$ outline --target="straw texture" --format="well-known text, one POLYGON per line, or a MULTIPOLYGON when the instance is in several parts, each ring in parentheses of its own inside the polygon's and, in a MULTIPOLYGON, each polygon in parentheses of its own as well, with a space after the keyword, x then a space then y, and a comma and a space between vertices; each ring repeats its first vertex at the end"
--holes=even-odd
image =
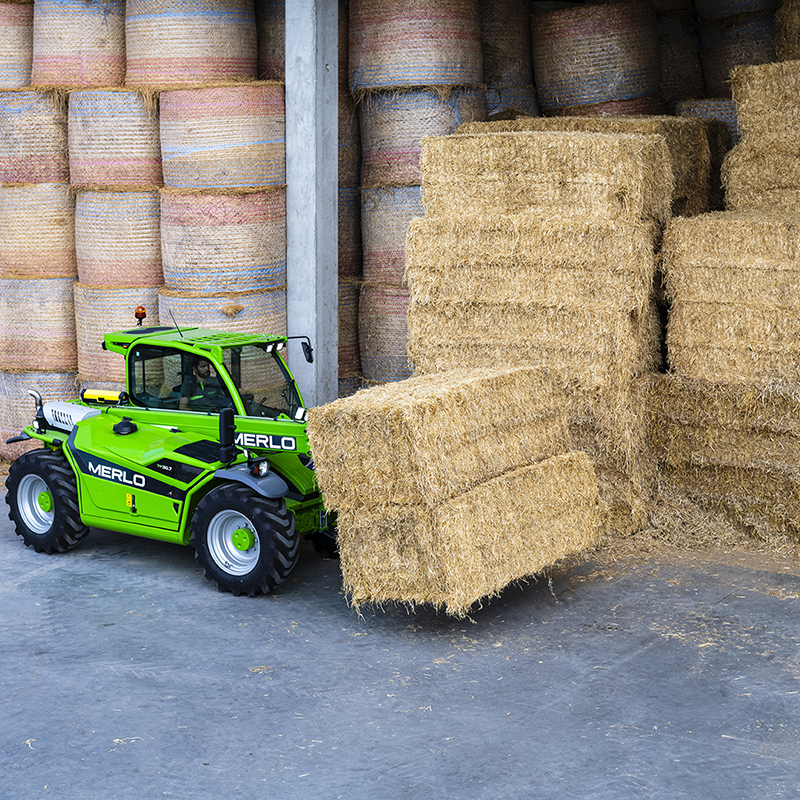
POLYGON ((363 377, 367 382, 378 383, 401 380, 411 376, 407 353, 408 335, 407 317, 409 302, 409 291, 403 287, 370 283, 363 283, 361 291, 359 310, 359 342, 363 377))
POLYGON ((252 0, 133 0, 127 0, 125 22, 127 53, 127 67, 125 82, 128 86, 159 87, 187 86, 213 81, 251 81, 257 77, 257 44, 256 23, 252 0))
POLYGON ((226 188, 280 185, 285 184, 285 116, 283 87, 279 85, 258 84, 163 92, 161 96, 160 129, 164 185, 177 188, 198 188, 213 187, 226 188))
POLYGON ((161 286, 162 282, 159 197, 157 192, 77 192, 75 210, 75 242, 78 276, 82 284, 104 285, 161 286))
POLYGON ((467 88, 440 92, 428 90, 418 90, 375 92, 366 96, 359 105, 362 146, 361 181, 366 186, 381 184, 419 184, 421 179, 419 165, 421 140, 424 135, 438 136, 452 134, 460 124, 477 120, 487 120, 486 94, 480 89, 467 88))
POLYGON ((241 194, 182 194, 166 191, 161 194, 161 231, 163 255, 164 283, 170 288, 182 291, 223 292, 243 292, 282 287, 286 280, 286 213, 285 190, 281 189, 241 194))
POLYGON ((36 372, 14 373, 0 371, 0 457, 14 459, 25 452, 42 446, 38 439, 7 445, 6 440, 19 434, 23 428, 31 424, 35 415, 35 405, 28 393, 29 389, 38 391, 45 402, 74 399, 78 396, 77 377, 75 373, 36 372))
POLYGON ((782 61, 787 61, 800 59, 800 0, 782 0, 776 14, 775 47, 777 60, 782 61))
POLYGON ((33 48, 31 81, 32 85, 82 87, 116 86, 124 83, 126 61, 125 38, 125 0, 106 0, 102 3, 85 2, 85 0, 35 0, 33 19, 33 48))
POLYGON ((361 139, 359 117, 354 100, 347 87, 340 87, 338 93, 338 182, 340 186, 356 186, 360 185, 361 163, 361 139))
POLYGON ((360 291, 360 282, 353 279, 340 279, 338 286, 338 370, 340 380, 345 377, 350 378, 360 375, 361 369, 358 334, 358 314, 360 291))
POLYGON ((404 86, 456 85, 477 86, 483 82, 481 44, 476 0, 440 0, 434 5, 424 0, 401 0, 387 4, 381 0, 351 0, 350 5, 349 30, 349 86, 354 91, 404 86))
POLYGON ((542 132, 565 131, 619 134, 658 135, 664 136, 670 159, 670 164, 674 179, 674 191, 671 204, 672 215, 688 216, 708 211, 711 171, 711 156, 707 123, 698 119, 667 116, 651 117, 629 117, 625 116, 603 117, 588 117, 523 118, 512 121, 467 124, 458 129, 458 134, 537 131, 542 132))
POLYGON ((533 74, 530 27, 526 22, 530 14, 530 3, 525 0, 495 0, 495 2, 479 3, 479 19, 483 64, 483 80, 487 85, 500 87, 527 86, 533 84, 533 74))
POLYGON ((699 99, 680 101, 676 104, 676 114, 680 116, 690 116, 711 118, 721 121, 725 126, 729 135, 729 146, 733 146, 738 143, 740 136, 738 122, 737 106, 731 99, 699 99))
POLYGON ((67 184, 41 183, 0 186, 0 276, 7 278, 74 278, 77 274, 74 232, 75 203, 67 184))
MULTIPOLYGON (((257 50, 258 78, 262 80, 284 81, 285 68, 285 0, 255 0, 255 12, 257 36, 257 50)), ((346 51, 340 51, 340 58, 343 58, 346 51)))
POLYGON ((363 188, 361 195, 361 213, 363 260, 363 276, 365 281, 401 286, 404 281, 406 233, 410 222, 423 214, 420 190, 419 186, 363 188))
POLYGON ((27 4, 0 2, 0 88, 15 88, 28 86, 30 82, 33 50, 33 3, 27 4))
POLYGON ((143 95, 132 91, 75 91, 70 93, 68 118, 69 132, 69 165, 72 184, 78 186, 121 186, 140 187, 157 186, 162 183, 161 157, 157 114, 149 107, 143 95))
POLYGON ((590 459, 582 452, 573 452, 506 473, 432 509, 424 506, 394 506, 378 509, 359 509, 338 514, 338 540, 345 590, 352 606, 398 600, 407 604, 430 604, 453 616, 464 617, 475 603, 496 595, 508 584, 539 573, 564 557, 585 549, 598 541, 601 521, 596 479, 590 459))
POLYGON ((0 370, 12 372, 57 371, 74 371, 77 365, 75 315, 72 294, 73 278, 23 280, 12 278, 0 278, 0 295, 3 299, 3 315, 0 321, 0 370))
POLYGON ((580 6, 532 15, 533 72, 540 105, 546 111, 564 108, 653 96, 660 92, 660 54, 655 14, 649 2, 624 2, 590 6, 580 6))
POLYGON ((280 289, 255 292, 235 292, 211 294, 194 292, 179 292, 166 289, 160 289, 158 301, 160 318, 167 324, 173 324, 173 319, 179 326, 197 326, 236 332, 260 333, 266 335, 286 335, 286 298, 285 287, 280 289))
POLYGON ((66 109, 51 92, 22 91, 0 92, 0 182, 17 183, 29 183, 70 182, 69 161, 67 141, 67 122, 66 109))
POLYGON ((338 273, 339 277, 360 278, 362 273, 362 250, 361 197, 358 188, 340 186, 338 190, 338 273))
POLYGON ((488 120, 499 119, 505 119, 518 116, 534 117, 540 115, 540 110, 534 85, 527 86, 503 87, 487 87, 486 91, 487 111, 488 120))
POLYGON ((571 213, 602 213, 612 218, 632 220, 647 217, 664 220, 668 217, 673 184, 668 150, 662 136, 609 135, 579 132, 575 133, 526 132, 424 138, 421 157, 423 203, 427 214, 508 214, 527 209, 562 209, 571 213))
POLYGON ((78 371, 80 380, 107 381, 118 383, 125 383, 125 361, 120 355, 102 349, 103 336, 110 331, 131 329, 136 323, 132 313, 137 306, 142 305, 147 309, 148 323, 155 326, 159 325, 157 305, 158 289, 153 287, 106 286, 88 285, 75 281, 74 288, 74 303, 77 338, 78 371))
POLYGON ((700 40, 691 3, 689 12, 658 14, 657 19, 661 66, 661 94, 666 101, 685 100, 706 97, 706 88, 702 61, 700 55, 700 40))

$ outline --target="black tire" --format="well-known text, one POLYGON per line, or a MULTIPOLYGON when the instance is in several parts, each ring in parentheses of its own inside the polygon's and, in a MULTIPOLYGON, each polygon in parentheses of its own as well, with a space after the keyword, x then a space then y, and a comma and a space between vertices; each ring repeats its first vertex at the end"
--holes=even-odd
POLYGON ((45 553, 65 552, 79 545, 89 532, 89 528, 80 519, 76 479, 64 455, 47 449, 30 451, 12 462, 6 482, 7 491, 6 502, 9 506, 9 516, 26 545, 45 553), (49 494, 49 500, 45 498, 44 494, 49 494))
POLYGON ((269 593, 286 581, 297 563, 299 552, 299 538, 296 532, 294 516, 289 512, 283 499, 267 499, 243 484, 223 484, 211 490, 198 504, 191 522, 191 543, 194 548, 197 563, 204 567, 205 577, 215 583, 219 591, 231 591, 235 595, 269 593), (247 548, 240 539, 238 548, 234 543, 234 534, 251 539, 247 548))

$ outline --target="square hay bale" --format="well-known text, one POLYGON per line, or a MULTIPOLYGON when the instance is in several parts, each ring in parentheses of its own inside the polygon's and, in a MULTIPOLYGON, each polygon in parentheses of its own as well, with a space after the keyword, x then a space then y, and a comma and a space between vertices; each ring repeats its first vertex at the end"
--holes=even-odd
POLYGON ((308 431, 318 479, 328 507, 341 510, 388 504, 436 505, 502 473, 571 449, 566 414, 566 395, 559 381, 542 369, 522 367, 482 369, 465 369, 378 386, 309 411, 308 431))
POLYGON ((514 133, 471 134, 423 138, 420 158, 423 204, 428 215, 490 216, 528 210, 561 210, 569 214, 599 214, 618 220, 652 219, 663 221, 668 218, 674 185, 669 155, 663 135, 600 134, 579 132, 521 132, 514 133))
POLYGON ((800 106, 797 101, 800 90, 800 61, 795 60, 755 65, 744 65, 733 67, 730 79, 733 98, 736 103, 739 129, 743 139, 775 153, 796 153, 800 143, 800 106))
POLYGON ((711 152, 708 120, 697 117, 654 116, 577 116, 573 117, 526 117, 505 121, 465 123, 456 130, 456 134, 534 131, 576 131, 612 134, 662 135, 668 148, 674 180, 674 190, 671 200, 671 214, 689 216, 709 210, 711 170, 711 152))
POLYGON ((394 601, 443 607, 448 614, 464 617, 476 602, 499 593, 507 584, 536 574, 564 557, 579 552, 596 542, 601 531, 602 507, 597 494, 597 483, 590 459, 582 452, 569 452, 502 474, 432 508, 426 504, 353 507, 339 514, 339 548, 345 588, 353 605, 394 601))
POLYGON ((649 221, 623 221, 597 216, 570 216, 556 212, 535 213, 524 212, 514 215, 493 215, 479 218, 426 216, 412 221, 408 230, 406 244, 406 280, 418 302, 433 303, 472 300, 489 303, 532 303, 556 307, 564 304, 629 311, 641 309, 648 302, 656 269, 656 247, 660 232, 656 223, 649 221))
POLYGON ((790 153, 776 152, 771 146, 745 139, 728 153, 722 167, 722 178, 726 194, 727 209, 743 211, 749 210, 760 211, 767 209, 782 209, 795 212, 800 206, 800 157, 797 150, 790 153))
POLYGON ((719 383, 796 383, 800 377, 797 338, 800 327, 797 318, 800 311, 800 269, 796 241, 800 214, 774 211, 769 213, 745 212, 724 212, 672 220, 665 231, 662 255, 666 289, 672 303, 667 332, 668 359, 673 369, 687 377, 719 383))

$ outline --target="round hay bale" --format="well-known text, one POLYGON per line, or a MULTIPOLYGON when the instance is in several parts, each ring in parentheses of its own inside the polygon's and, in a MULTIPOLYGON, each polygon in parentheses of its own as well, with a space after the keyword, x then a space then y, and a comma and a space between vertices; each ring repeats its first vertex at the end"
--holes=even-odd
POLYGON ((581 6, 532 16, 532 33, 534 76, 540 106, 546 111, 567 107, 583 106, 657 95, 660 89, 660 59, 656 19, 651 3, 635 1, 592 6, 581 6))
POLYGON ((779 61, 788 61, 800 59, 800 0, 782 0, 775 17, 776 28, 775 37, 776 56, 779 61))
POLYGON ((518 116, 536 117, 541 115, 534 85, 522 86, 500 87, 490 86, 486 88, 487 116, 488 120, 505 119, 518 116))
POLYGON ((129 186, 133 187, 156 186, 162 183, 161 160, 157 110, 140 93, 133 91, 72 91, 69 97, 68 121, 70 180, 74 186, 129 186))
POLYGON ((125 26, 127 50, 127 71, 124 83, 129 86, 158 87, 184 87, 215 81, 251 81, 257 77, 257 38, 253 0, 127 0, 125 26))
POLYGON ((77 373, 41 372, 13 373, 0 371, 0 457, 13 459, 24 453, 42 446, 40 441, 36 439, 7 445, 6 440, 19 434, 23 428, 31 424, 36 412, 34 401, 28 394, 29 389, 39 392, 45 402, 74 400, 78 397, 77 373))
POLYGON ((30 85, 33 47, 33 3, 23 4, 11 2, 0 2, 0 87, 11 88, 24 87, 30 85))
POLYGON ((354 91, 398 87, 441 85, 477 86, 483 82, 481 45, 476 0, 439 0, 434 5, 426 0, 404 0, 388 3, 383 0, 351 0, 349 22, 349 86, 354 91))
POLYGON ((361 202, 359 189, 355 187, 339 187, 338 194, 338 274, 340 278, 347 277, 360 277, 362 273, 361 202))
POLYGON ((698 18, 702 21, 719 21, 742 15, 766 16, 774 13, 778 5, 777 0, 694 0, 694 8, 698 18))
POLYGON ((338 383, 338 398, 348 397, 356 393, 362 386, 361 379, 357 376, 353 376, 353 377, 339 378, 338 383))
POLYGON ((160 99, 160 129, 164 185, 177 188, 233 188, 281 185, 285 183, 285 114, 283 85, 256 84, 163 92, 160 99))
POLYGON ((164 282, 167 287, 183 292, 247 292, 284 286, 286 281, 286 191, 282 189, 241 194, 179 193, 164 191, 161 197, 161 230, 164 282))
POLYGON ((285 71, 285 0, 256 0, 255 11, 257 38, 257 75, 260 80, 284 81, 285 71))
POLYGON ((661 94, 649 96, 581 106, 574 106, 551 110, 548 115, 555 117, 560 116, 626 116, 661 115, 665 114, 665 107, 661 94))
POLYGON ((661 79, 662 95, 666 102, 693 98, 703 98, 706 94, 705 80, 700 54, 700 42, 698 30, 693 14, 677 13, 660 15, 657 19, 661 58, 661 79))
POLYGON ((370 93, 359 105, 362 144, 361 181, 364 186, 383 184, 419 184, 421 180, 419 164, 422 137, 429 135, 450 135, 461 124, 473 121, 485 121, 487 117, 485 93, 480 89, 447 89, 443 92, 421 89, 370 93))
POLYGON ((340 87, 338 97, 338 182, 340 186, 358 186, 360 182, 361 162, 361 143, 359 119, 355 103, 348 89, 340 87))
POLYGON ((113 192, 87 191, 77 193, 75 211, 75 242, 78 276, 81 283, 92 285, 116 285, 159 286, 163 284, 161 261, 160 216, 158 192, 113 192))
POLYGON ((159 292, 159 315, 165 324, 209 328, 236 332, 259 333, 267 335, 286 335, 286 289, 268 290, 256 292, 207 294, 196 292, 180 292, 162 288, 159 292))
POLYGON ((101 3, 82 0, 37 0, 34 6, 33 25, 32 85, 93 87, 102 86, 118 86, 124 83, 126 59, 125 42, 125 0, 105 0, 101 3))
POLYGON ((359 340, 363 379, 374 384, 402 380, 411 376, 412 371, 408 364, 407 352, 408 334, 407 316, 409 301, 409 290, 400 287, 366 283, 362 285, 359 307, 359 340))
POLYGON ((358 327, 360 284, 357 280, 339 280, 338 299, 338 366, 339 378, 359 376, 361 367, 358 334, 358 327))
POLYGON ((362 226, 363 276, 365 281, 399 286, 404 283, 406 234, 411 219, 424 216, 420 186, 380 187, 362 190, 361 222, 362 226))
POLYGON ((0 92, 0 182, 15 183, 68 183, 70 179, 67 134, 67 115, 65 107, 52 92, 23 91, 0 92))
POLYGON ((724 124, 730 135, 729 147, 735 146, 741 138, 738 127, 736 104, 730 99, 692 99, 676 103, 676 115, 685 116, 707 117, 719 120, 724 124))
POLYGON ((158 289, 153 287, 107 286, 87 285, 76 281, 74 288, 75 319, 77 334, 78 371, 81 380, 125 383, 125 361, 122 356, 102 349, 104 335, 108 332, 133 329, 135 325, 134 309, 141 304, 147 311, 147 325, 158 326, 158 289))
POLYGON ((747 19, 743 21, 733 20, 725 24, 704 26, 700 27, 701 55, 707 92, 710 97, 721 98, 731 98, 730 73, 735 66, 770 63, 776 60, 775 45, 775 16, 763 16, 747 19))
POLYGON ((0 278, 0 295, 3 299, 3 314, 0 320, 0 370, 16 372, 49 371, 74 371, 77 367, 76 332, 72 290, 74 282, 72 278, 36 279, 0 278))
POLYGON ((527 22, 530 12, 530 0, 495 0, 479 3, 479 26, 481 37, 483 68, 483 82, 490 86, 530 86, 533 82, 533 72, 531 46, 531 30, 527 22))
POLYGON ((0 186, 0 275, 9 278, 74 278, 77 274, 74 232, 74 199, 67 184, 43 183, 0 186))

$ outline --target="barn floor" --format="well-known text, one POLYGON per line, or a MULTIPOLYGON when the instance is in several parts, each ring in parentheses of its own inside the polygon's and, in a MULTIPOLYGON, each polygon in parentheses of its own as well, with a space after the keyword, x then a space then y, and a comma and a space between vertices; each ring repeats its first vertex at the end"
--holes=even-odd
POLYGON ((0 798, 236 798, 326 799, 537 798, 679 798, 733 800, 797 797, 800 790, 800 563, 750 553, 741 557, 663 547, 613 560, 602 555, 554 572, 551 580, 510 588, 466 621, 398 607, 354 613, 343 598, 339 566, 305 546, 292 580, 274 596, 244 599, 218 593, 203 579, 189 549, 94 530, 79 549, 61 556, 37 555, 16 537, 1 505, 0 515, 0 798))

